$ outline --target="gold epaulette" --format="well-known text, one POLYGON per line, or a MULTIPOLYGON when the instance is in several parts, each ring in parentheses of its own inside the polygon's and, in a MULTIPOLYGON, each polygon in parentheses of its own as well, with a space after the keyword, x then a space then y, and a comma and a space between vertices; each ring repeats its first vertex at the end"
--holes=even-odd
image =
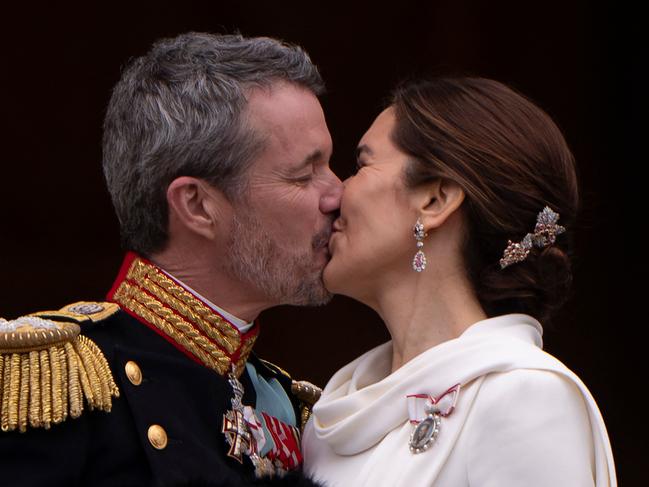
POLYGON ((321 395, 322 389, 307 381, 299 381, 293 380, 291 388, 293 394, 300 400, 301 406, 300 414, 301 430, 303 431, 305 426, 309 419, 312 413, 313 405, 317 402, 321 395))
POLYGON ((307 381, 300 381, 292 380, 292 393, 302 402, 312 407, 319 399, 322 393, 322 389, 307 381))
POLYGON ((283 375, 291 380, 291 391, 296 398, 300 401, 300 419, 301 429, 302 431, 311 415, 313 405, 318 401, 322 392, 322 389, 307 381, 300 381, 292 379, 289 373, 275 364, 263 359, 260 359, 263 364, 276 373, 283 375))
POLYGON ((45 312, 23 317, 10 321, 0 318, 0 426, 3 431, 26 431, 27 427, 48 429, 53 424, 60 423, 69 417, 78 418, 84 409, 84 401, 92 409, 110 411, 113 397, 119 397, 119 391, 105 357, 95 343, 80 333, 79 321, 92 320, 92 313, 76 313, 65 309, 58 312, 45 312))
POLYGON ((41 311, 29 315, 57 321, 61 321, 78 323, 91 322, 97 322, 105 319, 118 312, 120 308, 117 304, 106 302, 91 302, 81 301, 63 307, 59 310, 53 311, 41 311))

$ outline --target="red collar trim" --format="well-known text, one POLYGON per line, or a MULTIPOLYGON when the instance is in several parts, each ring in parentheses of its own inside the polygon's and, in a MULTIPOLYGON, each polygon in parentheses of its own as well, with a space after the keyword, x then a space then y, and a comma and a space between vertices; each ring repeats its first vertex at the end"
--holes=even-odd
POLYGON ((154 264, 130 251, 126 256, 115 281, 108 295, 107 299, 120 305, 122 309, 159 334, 195 361, 215 370, 221 375, 226 375, 233 365, 238 376, 242 372, 259 332, 258 322, 243 335, 238 328, 192 293, 168 276, 154 264))

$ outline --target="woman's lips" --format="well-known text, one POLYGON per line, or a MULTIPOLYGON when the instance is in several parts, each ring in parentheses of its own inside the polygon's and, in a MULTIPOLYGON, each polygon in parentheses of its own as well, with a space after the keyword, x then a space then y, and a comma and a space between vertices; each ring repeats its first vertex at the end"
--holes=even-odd
POLYGON ((333 222, 332 227, 332 232, 330 237, 328 246, 330 254, 334 253, 333 252, 332 242, 333 242, 335 236, 339 234, 339 233, 343 231, 343 225, 339 217, 333 222))
POLYGON ((329 253, 331 254, 333 253, 333 249, 332 244, 336 236, 338 235, 339 231, 334 229, 329 240, 328 247, 329 253))

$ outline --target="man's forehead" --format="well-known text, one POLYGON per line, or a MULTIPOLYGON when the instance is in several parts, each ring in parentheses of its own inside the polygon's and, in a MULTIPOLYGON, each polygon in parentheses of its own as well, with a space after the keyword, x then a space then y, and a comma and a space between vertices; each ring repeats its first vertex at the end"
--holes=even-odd
POLYGON ((307 159, 313 160, 328 156, 331 151, 331 138, 327 128, 322 108, 316 96, 305 88, 292 84, 282 83, 273 86, 269 89, 254 89, 248 98, 247 114, 248 122, 257 135, 265 140, 267 150, 278 150, 282 152, 290 152, 301 161, 307 159))
POLYGON ((320 104, 316 96, 306 88, 295 84, 283 82, 277 82, 268 87, 252 88, 246 95, 247 101, 246 114, 249 121, 258 129, 281 128, 286 126, 309 122, 324 121, 324 115, 320 104))

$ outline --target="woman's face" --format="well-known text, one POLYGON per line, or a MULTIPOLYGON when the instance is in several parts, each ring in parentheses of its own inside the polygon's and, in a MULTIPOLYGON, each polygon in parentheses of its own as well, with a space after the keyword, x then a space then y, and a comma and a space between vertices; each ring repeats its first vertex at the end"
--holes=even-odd
POLYGON ((412 230, 417 218, 417 211, 404 184, 403 176, 408 157, 395 146, 390 136, 395 124, 395 116, 392 108, 388 108, 380 114, 358 144, 358 172, 344 182, 344 189, 340 209, 340 216, 334 223, 334 231, 328 244, 332 257, 324 272, 324 281, 329 291, 350 296, 362 301, 363 295, 372 295, 376 285, 388 281, 392 275, 411 271, 411 260, 417 250, 412 230))

